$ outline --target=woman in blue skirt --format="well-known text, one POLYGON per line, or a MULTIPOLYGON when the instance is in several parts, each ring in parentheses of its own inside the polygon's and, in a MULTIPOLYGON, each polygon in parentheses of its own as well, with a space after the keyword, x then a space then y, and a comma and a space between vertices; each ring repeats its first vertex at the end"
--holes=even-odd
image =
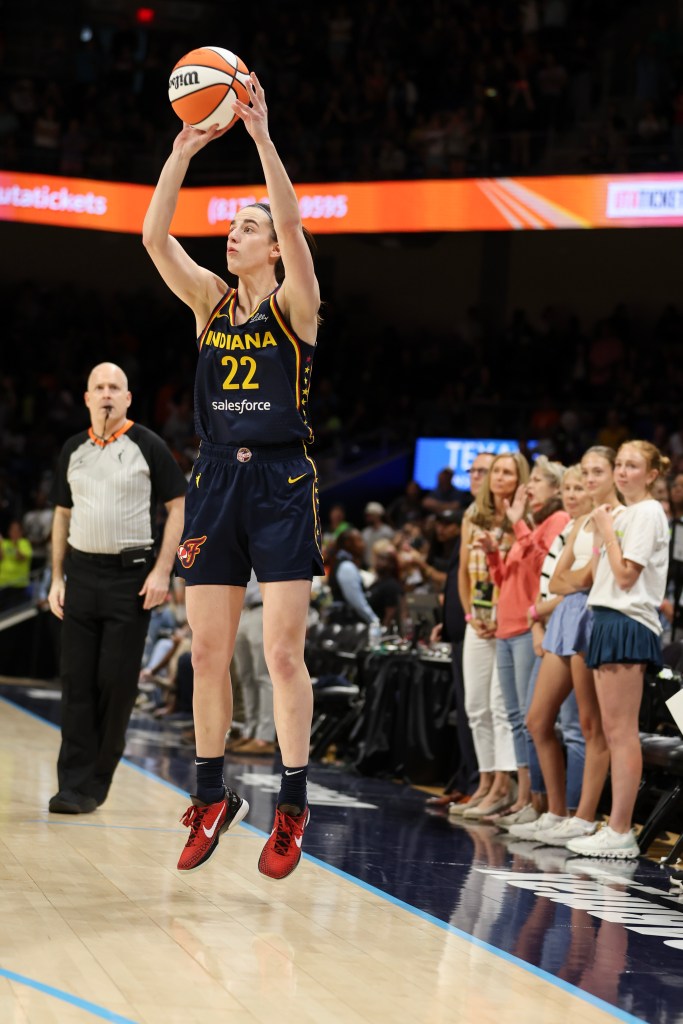
POLYGON ((661 666, 661 623, 658 611, 665 594, 669 555, 669 527, 662 505, 651 496, 655 479, 666 474, 671 463, 649 441, 628 441, 619 448, 615 465, 615 482, 627 506, 615 519, 608 504, 594 510, 593 584, 587 601, 593 612, 593 626, 585 663, 595 670, 596 690, 611 761, 612 806, 608 825, 591 835, 568 840, 567 849, 582 856, 633 859, 640 853, 631 825, 634 806, 642 774, 642 757, 638 723, 645 668, 661 666))
POLYGON ((512 830, 515 835, 550 845, 564 846, 569 839, 594 833, 597 827, 596 814, 609 766, 609 753, 603 732, 593 673, 585 661, 592 625, 592 613, 586 602, 593 580, 592 552, 596 542, 592 512, 598 506, 608 506, 615 517, 623 510, 614 485, 615 450, 605 446, 593 446, 584 453, 581 462, 581 477, 590 505, 590 511, 576 519, 549 583, 550 595, 561 595, 561 600, 550 616, 542 643, 543 657, 527 721, 539 759, 548 799, 548 811, 535 823, 512 830), (556 717, 573 690, 582 734, 585 742, 585 759, 577 793, 576 772, 572 773, 572 786, 568 787, 564 753, 556 733, 556 717), (576 812, 568 816, 568 807, 576 812))

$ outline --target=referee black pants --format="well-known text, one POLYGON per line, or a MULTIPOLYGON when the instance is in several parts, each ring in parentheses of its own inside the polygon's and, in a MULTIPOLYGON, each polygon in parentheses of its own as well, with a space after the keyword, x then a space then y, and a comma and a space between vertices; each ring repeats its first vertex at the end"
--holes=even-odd
POLYGON ((58 761, 59 790, 74 790, 96 798, 100 804, 106 798, 115 769, 124 751, 126 729, 136 699, 141 661, 150 614, 142 610, 143 598, 138 595, 152 563, 124 569, 116 558, 107 556, 88 556, 72 551, 66 559, 66 595, 62 628, 60 672, 62 685, 61 746, 58 761))

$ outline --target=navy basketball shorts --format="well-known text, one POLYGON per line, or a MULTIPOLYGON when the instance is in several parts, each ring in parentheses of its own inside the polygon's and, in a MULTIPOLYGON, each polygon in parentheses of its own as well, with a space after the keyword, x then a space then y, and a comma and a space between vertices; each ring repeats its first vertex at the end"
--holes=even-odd
POLYGON ((317 470, 302 444, 284 448, 252 448, 215 445, 202 442, 188 485, 183 536, 177 551, 176 574, 189 585, 219 585, 246 586, 253 568, 259 583, 307 579, 324 572, 321 550, 317 470))

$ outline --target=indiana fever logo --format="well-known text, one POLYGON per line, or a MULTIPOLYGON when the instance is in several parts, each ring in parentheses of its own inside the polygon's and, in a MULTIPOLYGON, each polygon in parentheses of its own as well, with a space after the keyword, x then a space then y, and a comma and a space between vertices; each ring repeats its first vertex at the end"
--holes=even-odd
POLYGON ((206 535, 201 537, 188 539, 181 543, 177 550, 177 556, 183 567, 190 569, 193 565, 197 556, 200 552, 200 549, 207 539, 206 535))

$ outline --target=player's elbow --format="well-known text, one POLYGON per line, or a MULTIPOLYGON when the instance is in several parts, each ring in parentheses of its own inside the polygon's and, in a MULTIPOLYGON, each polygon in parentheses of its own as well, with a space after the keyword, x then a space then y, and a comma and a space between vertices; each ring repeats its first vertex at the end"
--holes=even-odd
POLYGON ((143 223, 142 236, 142 243, 146 250, 152 255, 156 253, 161 253, 168 245, 169 239, 169 235, 167 231, 161 229, 154 223, 154 219, 146 218, 143 223))
POLYGON ((300 241, 302 230, 302 223, 301 218, 297 210, 288 215, 285 215, 284 222, 278 218, 277 231, 277 236, 281 244, 291 240, 297 243, 300 241))
POLYGON ((149 254, 152 255, 160 249, 160 244, 159 239, 152 230, 144 229, 143 227, 142 240, 142 244, 149 254))

